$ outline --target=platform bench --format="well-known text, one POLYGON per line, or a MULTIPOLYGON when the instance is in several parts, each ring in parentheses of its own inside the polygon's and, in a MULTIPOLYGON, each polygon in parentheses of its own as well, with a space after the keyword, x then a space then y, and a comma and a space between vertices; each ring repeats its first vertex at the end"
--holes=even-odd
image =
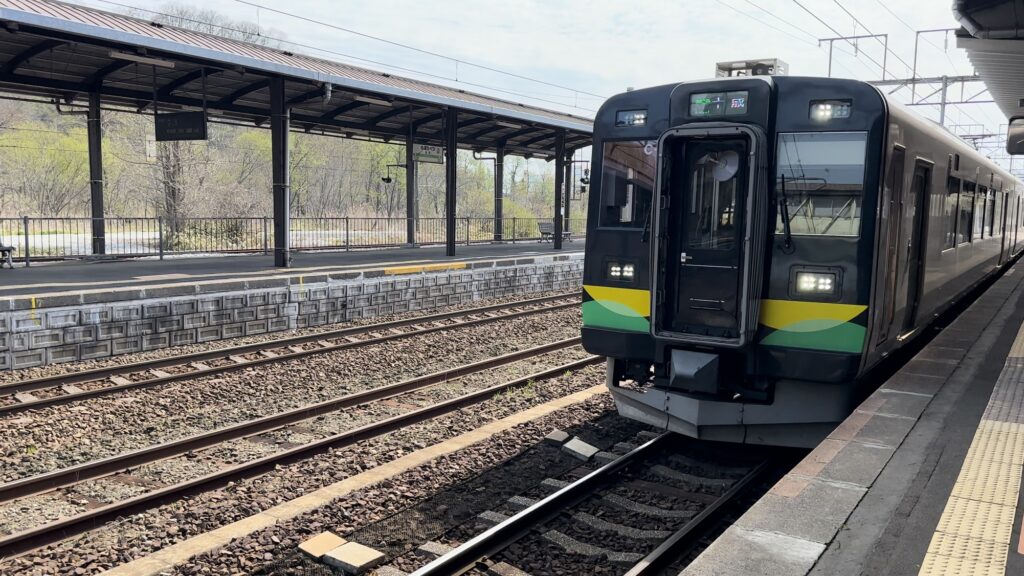
POLYGON ((12 255, 15 249, 13 246, 7 246, 0 244, 0 267, 1 269, 5 263, 10 269, 14 268, 13 264, 12 255))
MULTIPOLYGON (((554 223, 546 221, 538 221, 538 227, 541 237, 541 241, 552 241, 554 234, 554 223)), ((572 242, 571 232, 567 230, 563 230, 562 234, 563 240, 572 242)))

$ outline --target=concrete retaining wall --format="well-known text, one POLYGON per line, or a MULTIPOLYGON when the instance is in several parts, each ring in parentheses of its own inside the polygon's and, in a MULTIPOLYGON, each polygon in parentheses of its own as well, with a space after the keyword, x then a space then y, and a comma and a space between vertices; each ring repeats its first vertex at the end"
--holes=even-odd
POLYGON ((474 262, 458 270, 427 271, 432 267, 376 270, 340 274, 261 279, 219 284, 185 284, 127 291, 62 295, 54 297, 20 298, 3 301, 0 314, 0 369, 17 369, 177 346, 349 321, 405 312, 437 309, 447 306, 505 296, 553 290, 573 290, 581 287, 583 261, 580 254, 527 259, 474 262), (92 299, 113 300, 95 304, 92 299))

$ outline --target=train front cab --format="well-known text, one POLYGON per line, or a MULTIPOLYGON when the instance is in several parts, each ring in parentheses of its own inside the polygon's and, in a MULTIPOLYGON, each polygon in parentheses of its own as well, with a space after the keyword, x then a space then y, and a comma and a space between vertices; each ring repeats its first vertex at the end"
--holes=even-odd
POLYGON ((691 436, 724 441, 802 446, 814 445, 853 409, 866 336, 870 273, 872 249, 873 217, 881 160, 878 154, 884 134, 885 104, 876 90, 862 83, 802 78, 750 78, 681 84, 610 100, 598 117, 595 168, 602 180, 592 196, 585 277, 584 343, 588 350, 608 356, 608 381, 619 410, 625 416, 691 436), (624 208, 636 209, 652 164, 652 147, 656 152, 648 219, 634 230, 614 226, 624 208), (647 128, 613 125, 616 113, 639 105, 647 98, 647 128), (745 100, 741 113, 700 108, 710 102, 745 100), (664 94, 665 106, 654 104, 664 94), (631 145, 635 154, 622 154, 631 145))

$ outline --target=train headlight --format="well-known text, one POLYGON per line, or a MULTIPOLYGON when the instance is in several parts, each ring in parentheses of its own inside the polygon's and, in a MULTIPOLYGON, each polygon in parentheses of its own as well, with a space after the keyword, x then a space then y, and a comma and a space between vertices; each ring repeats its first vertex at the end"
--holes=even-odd
POLYGON ((835 295, 837 287, 837 275, 834 273, 810 272, 796 272, 796 291, 803 295, 835 295))
POLYGON ((635 265, 631 263, 610 262, 608 265, 607 274, 610 279, 618 281, 633 282, 635 275, 635 265))

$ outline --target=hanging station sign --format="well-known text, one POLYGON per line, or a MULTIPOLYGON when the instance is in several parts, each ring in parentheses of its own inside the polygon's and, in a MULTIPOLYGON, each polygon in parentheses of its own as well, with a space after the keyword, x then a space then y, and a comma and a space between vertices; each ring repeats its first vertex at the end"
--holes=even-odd
POLYGON ((444 164, 444 147, 435 145, 423 144, 414 144, 413 151, 413 156, 415 161, 425 163, 444 164))
POLYGON ((205 111, 192 112, 162 113, 155 115, 155 141, 207 140, 207 120, 205 111))

